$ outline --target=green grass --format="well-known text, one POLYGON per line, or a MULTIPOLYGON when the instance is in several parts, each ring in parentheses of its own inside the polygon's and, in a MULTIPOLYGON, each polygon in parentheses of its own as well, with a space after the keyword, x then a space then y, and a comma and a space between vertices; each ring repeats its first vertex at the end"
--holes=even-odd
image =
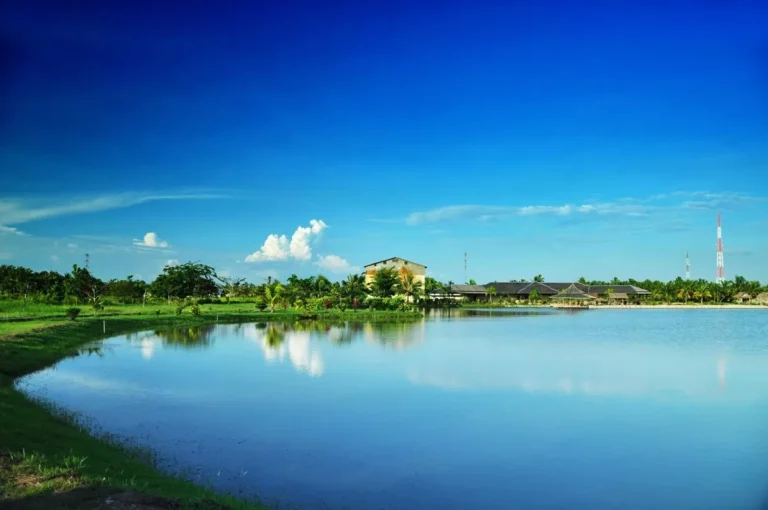
MULTIPOLYGON (((215 323, 232 323, 248 321, 297 321, 302 314, 296 311, 263 312, 238 310, 238 304, 203 306, 203 316, 194 316, 187 311, 180 316, 169 313, 171 307, 144 309, 140 306, 119 308, 120 313, 98 317, 82 316, 73 322, 60 318, 17 322, 0 322, 0 506, 23 497, 24 508, 89 508, 94 498, 102 498, 123 490, 177 500, 186 508, 210 508, 261 509, 263 505, 215 493, 211 490, 160 472, 147 460, 149 452, 139 452, 112 437, 95 435, 92 428, 83 427, 70 415, 27 397, 13 387, 13 379, 47 367, 66 357, 77 355, 79 347, 98 339, 144 329, 183 327, 215 323)), ((396 321, 421 317, 419 313, 401 312, 317 312, 319 320, 396 321)), ((52 308, 38 308, 41 313, 49 314, 52 308)))

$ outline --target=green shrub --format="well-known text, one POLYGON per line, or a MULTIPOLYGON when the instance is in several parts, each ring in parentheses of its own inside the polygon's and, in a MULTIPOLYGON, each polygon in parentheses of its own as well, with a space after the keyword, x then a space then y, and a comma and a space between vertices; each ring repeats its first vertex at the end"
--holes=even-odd
POLYGON ((195 316, 200 316, 202 313, 200 306, 198 304, 194 304, 191 308, 191 313, 195 316))
POLYGON ((267 303, 265 299, 261 296, 259 296, 255 298, 255 306, 258 310, 263 312, 267 307, 267 303))
POLYGON ((78 308, 74 308, 74 307, 66 310, 66 314, 69 319, 73 321, 76 319, 79 314, 81 310, 78 308))

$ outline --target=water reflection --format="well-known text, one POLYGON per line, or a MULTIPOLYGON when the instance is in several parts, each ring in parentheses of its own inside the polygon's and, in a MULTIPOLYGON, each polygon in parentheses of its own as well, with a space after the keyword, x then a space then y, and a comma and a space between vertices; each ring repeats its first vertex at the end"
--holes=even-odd
POLYGON ((295 324, 281 323, 272 323, 268 324, 257 324, 247 325, 237 330, 247 339, 259 345, 267 362, 282 362, 287 358, 298 371, 306 372, 312 376, 321 376, 324 370, 324 364, 319 351, 311 345, 311 332, 295 327, 295 324))
POLYGON ((305 372, 312 376, 319 376, 324 373, 325 365, 320 348, 321 343, 325 342, 338 346, 352 345, 358 339, 390 348, 403 349, 424 339, 424 321, 381 322, 371 323, 344 321, 298 321, 293 323, 263 323, 239 325, 232 329, 233 333, 241 335, 260 346, 266 360, 270 362, 282 362, 287 359, 299 371, 305 372))
POLYGON ((550 315, 572 313, 580 313, 586 310, 561 308, 537 307, 529 308, 465 308, 443 309, 430 309, 426 311, 426 316, 433 319, 437 318, 441 319, 464 318, 472 317, 493 318, 532 316, 550 315))
POLYGON ((140 346, 142 357, 148 360, 152 358, 156 350, 159 346, 191 349, 208 348, 212 346, 215 338, 214 332, 216 327, 215 325, 207 325, 203 326, 183 327, 157 330, 149 332, 132 333, 126 335, 126 339, 132 344, 140 346))

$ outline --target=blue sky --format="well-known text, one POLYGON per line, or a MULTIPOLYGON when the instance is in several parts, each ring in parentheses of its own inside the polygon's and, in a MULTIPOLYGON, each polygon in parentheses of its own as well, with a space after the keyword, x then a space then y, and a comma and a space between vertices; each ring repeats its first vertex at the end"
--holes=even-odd
POLYGON ((316 2, 255 2, 236 8, 193 2, 177 8, 154 2, 83 2, 51 7, 49 2, 11 0, 0 7, 0 223, 0 262, 64 271, 90 253, 92 270, 105 279, 133 274, 152 279, 169 260, 198 260, 257 282, 268 276, 324 274, 336 278, 376 260, 398 255, 427 265, 429 273, 442 280, 462 281, 464 251, 469 253, 469 276, 481 282, 544 275, 548 281, 621 277, 670 279, 683 274, 685 251, 691 251, 692 277, 714 278, 716 214, 723 213, 726 274, 768 280, 768 49, 768 3, 642 2, 539 3, 511 6, 504 2, 391 3, 339 2, 321 9, 316 2))

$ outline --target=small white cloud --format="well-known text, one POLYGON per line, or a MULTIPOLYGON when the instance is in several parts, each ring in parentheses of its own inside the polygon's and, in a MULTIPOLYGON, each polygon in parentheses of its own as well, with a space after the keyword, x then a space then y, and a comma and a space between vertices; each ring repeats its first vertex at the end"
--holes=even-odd
POLYGON ((180 265, 180 263, 178 259, 170 259, 166 261, 165 266, 174 267, 180 265))
POLYGON ((13 227, 3 226, 5 225, 0 225, 0 234, 13 234, 17 235, 26 236, 27 234, 13 227))
POLYGON ((12 256, 10 253, 4 252, 0 252, 0 260, 8 260, 12 258, 12 256))
POLYGON ((260 249, 244 258, 246 262, 281 261, 290 258, 297 260, 310 260, 312 255, 311 246, 312 242, 316 239, 327 226, 322 220, 311 219, 308 227, 299 226, 294 233, 289 241, 286 235, 270 234, 266 239, 260 249))
POLYGON ((78 245, 73 243, 68 243, 67 246, 67 248, 72 249, 78 249, 78 245))
POLYGON ((59 261, 59 257, 56 255, 51 255, 50 258, 53 262, 57 262, 59 261))
POLYGON ((320 268, 333 273, 344 273, 346 274, 359 272, 359 268, 355 266, 351 266, 347 260, 336 255, 329 255, 325 256, 319 256, 317 261, 314 263, 320 268))
POLYGON ((159 238, 156 233, 152 232, 147 232, 142 240, 134 240, 134 245, 139 246, 153 248, 165 248, 169 246, 167 242, 159 238))

